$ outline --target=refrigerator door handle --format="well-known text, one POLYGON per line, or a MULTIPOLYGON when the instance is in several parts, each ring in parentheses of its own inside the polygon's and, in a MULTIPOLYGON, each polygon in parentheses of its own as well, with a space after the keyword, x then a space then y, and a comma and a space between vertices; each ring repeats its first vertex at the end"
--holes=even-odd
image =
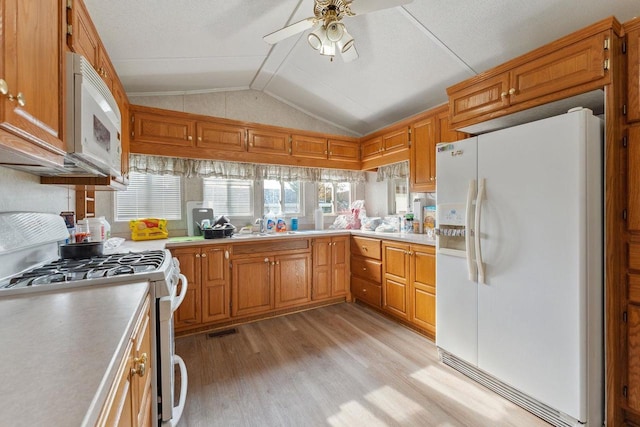
POLYGON ((468 193, 467 194, 465 218, 465 243, 466 259, 468 271, 468 277, 470 281, 475 281, 476 271, 474 260, 474 248, 471 240, 473 235, 472 222, 472 206, 476 190, 476 180, 474 179, 469 181, 468 193))
POLYGON ((476 261, 478 272, 478 284, 485 284, 485 271, 482 259, 480 239, 480 230, 481 210, 482 202, 484 198, 485 186, 485 182, 484 178, 478 181, 478 189, 476 201, 475 214, 475 227, 474 233, 475 251, 476 261))

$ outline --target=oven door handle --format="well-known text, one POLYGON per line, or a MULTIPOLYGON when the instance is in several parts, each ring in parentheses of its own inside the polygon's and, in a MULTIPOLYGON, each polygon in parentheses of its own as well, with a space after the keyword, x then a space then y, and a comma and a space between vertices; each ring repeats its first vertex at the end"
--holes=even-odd
POLYGON ((172 418, 168 421, 162 424, 165 426, 175 427, 178 423, 181 418, 186 402, 186 397, 188 385, 188 376, 186 366, 182 358, 174 353, 173 358, 174 365, 178 365, 180 372, 180 395, 178 405, 173 407, 172 418))
POLYGON ((188 287, 188 281, 185 275, 181 274, 179 274, 179 279, 181 283, 182 284, 180 293, 177 297, 173 299, 172 310, 174 313, 182 303, 186 295, 186 294, 188 287))

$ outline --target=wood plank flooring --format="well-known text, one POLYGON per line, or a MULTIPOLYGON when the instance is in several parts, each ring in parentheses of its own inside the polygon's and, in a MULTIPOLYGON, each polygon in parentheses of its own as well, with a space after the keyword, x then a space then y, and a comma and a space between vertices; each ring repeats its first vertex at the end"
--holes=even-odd
POLYGON ((176 351, 185 361, 189 374, 187 405, 178 427, 221 426, 447 426, 549 426, 545 422, 481 386, 438 361, 437 352, 434 342, 359 305, 344 303, 236 327, 238 333, 214 338, 202 334, 176 339, 176 351))

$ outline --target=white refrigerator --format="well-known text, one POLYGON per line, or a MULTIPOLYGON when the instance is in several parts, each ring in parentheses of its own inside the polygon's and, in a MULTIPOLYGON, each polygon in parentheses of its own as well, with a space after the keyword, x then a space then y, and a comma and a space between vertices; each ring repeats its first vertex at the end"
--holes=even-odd
POLYGON ((478 136, 454 143, 439 143, 436 150, 437 176, 436 343, 443 362, 459 370, 551 423, 560 426, 580 425, 601 426, 603 421, 603 193, 603 122, 586 109, 576 108, 562 115, 478 136))

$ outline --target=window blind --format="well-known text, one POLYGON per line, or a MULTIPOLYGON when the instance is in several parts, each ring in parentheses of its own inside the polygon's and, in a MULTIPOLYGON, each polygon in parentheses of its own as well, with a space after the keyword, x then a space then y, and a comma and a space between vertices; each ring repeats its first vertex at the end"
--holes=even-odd
POLYGON ((253 216, 253 181, 247 180, 233 180, 210 178, 205 178, 203 181, 203 200, 213 202, 213 207, 215 215, 240 216, 253 216))
POLYGON ((116 201, 116 221, 126 221, 139 218, 164 218, 168 220, 181 220, 181 206, 182 208, 180 177, 169 175, 159 175, 130 172, 128 189, 124 191, 117 192, 116 201))

